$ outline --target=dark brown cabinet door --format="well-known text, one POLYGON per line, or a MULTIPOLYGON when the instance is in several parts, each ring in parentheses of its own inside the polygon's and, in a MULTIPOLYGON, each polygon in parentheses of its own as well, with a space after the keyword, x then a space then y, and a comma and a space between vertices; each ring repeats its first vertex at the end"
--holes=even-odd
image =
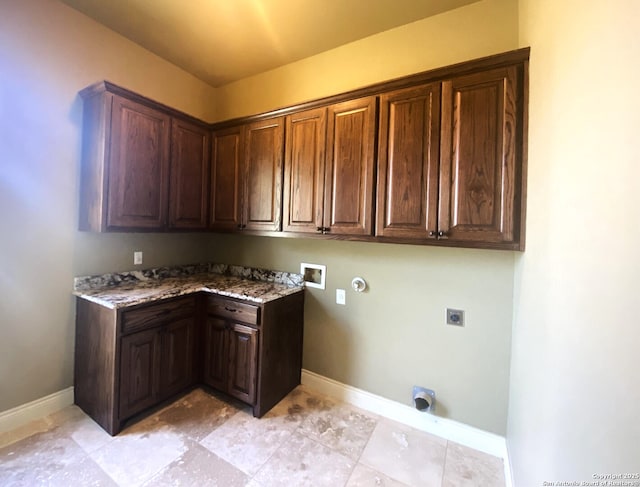
POLYGON ((194 369, 195 359, 195 336, 196 330, 194 318, 190 317, 169 324, 162 330, 161 345, 161 361, 160 394, 161 398, 168 397, 195 383, 196 378, 194 369))
POLYGON ((220 390, 225 391, 227 386, 228 350, 228 340, 227 325, 226 321, 214 316, 208 316, 204 325, 204 372, 203 381, 207 384, 220 390))
POLYGON ((114 95, 112 107, 108 197, 107 224, 108 229, 128 228, 133 229, 161 229, 166 225, 169 164, 169 142, 170 116, 138 103, 114 95))
POLYGON ((156 403, 159 389, 160 353, 160 334, 158 329, 152 329, 123 337, 121 343, 120 388, 120 418, 126 418, 156 403))
POLYGON ((463 241, 474 241, 492 243, 510 242, 514 240, 516 192, 516 134, 523 129, 517 125, 522 118, 518 113, 518 73, 516 67, 507 67, 456 78, 443 82, 442 91, 442 113, 439 230, 443 237, 463 241))
POLYGON ((229 359, 228 382, 227 392, 231 395, 239 399, 248 403, 253 404, 255 400, 257 367, 258 335, 258 331, 253 328, 239 324, 233 323, 229 329, 229 359))
POLYGON ((170 215, 169 224, 170 228, 196 230, 206 229, 207 219, 209 176, 209 153, 210 147, 209 131, 200 126, 178 119, 172 119, 171 136, 171 146, 170 187, 169 207, 170 215))
POLYGON ((277 231, 281 230, 284 132, 284 117, 279 117, 249 124, 245 126, 244 191, 242 210, 243 215, 242 224, 244 229, 250 230, 277 231))
POLYGON ((399 90, 381 95, 380 104, 377 211, 376 236, 406 238, 435 238, 437 227, 439 146, 440 126, 440 82, 412 88, 399 90))
POLYGON ((373 217, 374 171, 376 116, 376 97, 367 97, 333 105, 328 108, 327 140, 326 151, 324 211, 324 226, 333 234, 371 235, 373 227, 372 223, 373 217))
POLYGON ((241 300, 200 293, 123 309, 112 309, 81 298, 77 302, 76 325, 75 403, 111 434, 116 435, 128 419, 199 382, 206 384, 236 397, 252 406, 254 416, 261 417, 300 383, 302 358, 304 302, 304 293, 300 291, 259 305, 241 300))
POLYGON ((243 194, 243 183, 244 179, 243 160, 244 155, 243 126, 238 126, 212 133, 212 144, 211 191, 209 227, 213 230, 236 230, 240 228, 242 216, 241 209, 243 194))
POLYGON ((326 107, 297 113, 286 117, 286 150, 284 176, 283 231, 318 233, 318 227, 323 227, 324 177, 326 127, 326 107))

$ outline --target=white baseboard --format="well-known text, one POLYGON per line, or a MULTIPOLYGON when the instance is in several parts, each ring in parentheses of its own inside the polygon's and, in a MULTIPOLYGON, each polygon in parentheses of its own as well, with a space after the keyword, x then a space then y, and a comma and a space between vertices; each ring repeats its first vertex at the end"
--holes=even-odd
POLYGON ((511 466, 511 458, 508 452, 508 443, 505 446, 505 456, 503 459, 504 463, 505 475, 506 487, 513 487, 514 484, 513 479, 513 474, 511 466))
POLYGON ((39 419, 58 411, 74 403, 74 387, 69 388, 59 391, 47 396, 8 410, 0 412, 0 433, 12 430, 32 421, 39 419))
POLYGON ((301 380, 303 384, 319 392, 336 398, 360 408, 390 419, 486 453, 502 458, 505 468, 505 478, 507 487, 511 487, 511 472, 505 438, 495 434, 452 420, 421 412, 411 407, 342 383, 307 370, 303 368, 301 380))

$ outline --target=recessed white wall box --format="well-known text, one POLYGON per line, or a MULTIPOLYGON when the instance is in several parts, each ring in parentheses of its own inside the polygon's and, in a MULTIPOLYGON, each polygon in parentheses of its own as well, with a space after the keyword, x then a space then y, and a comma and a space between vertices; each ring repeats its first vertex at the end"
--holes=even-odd
POLYGON ((134 254, 134 265, 141 265, 143 262, 143 252, 141 251, 135 251, 134 254))
POLYGON ((305 286, 317 288, 321 289, 325 289, 326 275, 326 266, 324 265, 305 263, 301 263, 300 268, 300 273, 304 276, 305 286))

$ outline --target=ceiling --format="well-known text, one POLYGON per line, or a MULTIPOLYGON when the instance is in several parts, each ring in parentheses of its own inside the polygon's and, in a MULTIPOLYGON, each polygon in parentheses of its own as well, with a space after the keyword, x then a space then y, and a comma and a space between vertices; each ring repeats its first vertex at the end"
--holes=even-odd
POLYGON ((479 0, 107 0, 62 0, 63 2, 215 87, 296 61, 368 36, 472 3, 479 0))

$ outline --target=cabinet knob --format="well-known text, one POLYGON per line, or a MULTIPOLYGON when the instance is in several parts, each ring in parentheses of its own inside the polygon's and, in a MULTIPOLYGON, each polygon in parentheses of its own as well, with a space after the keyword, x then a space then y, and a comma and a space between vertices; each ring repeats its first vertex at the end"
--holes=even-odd
POLYGON ((331 227, 323 227, 323 234, 329 233, 331 229, 329 228, 331 227))
POLYGON ((323 227, 317 227, 317 232, 318 232, 322 233, 323 231, 323 227))
POLYGON ((431 238, 437 238, 437 232, 432 230, 428 232, 428 237, 431 238))
POLYGON ((438 231, 438 235, 437 233, 438 239, 447 239, 448 237, 448 233, 444 231, 440 230, 442 231, 438 231))

